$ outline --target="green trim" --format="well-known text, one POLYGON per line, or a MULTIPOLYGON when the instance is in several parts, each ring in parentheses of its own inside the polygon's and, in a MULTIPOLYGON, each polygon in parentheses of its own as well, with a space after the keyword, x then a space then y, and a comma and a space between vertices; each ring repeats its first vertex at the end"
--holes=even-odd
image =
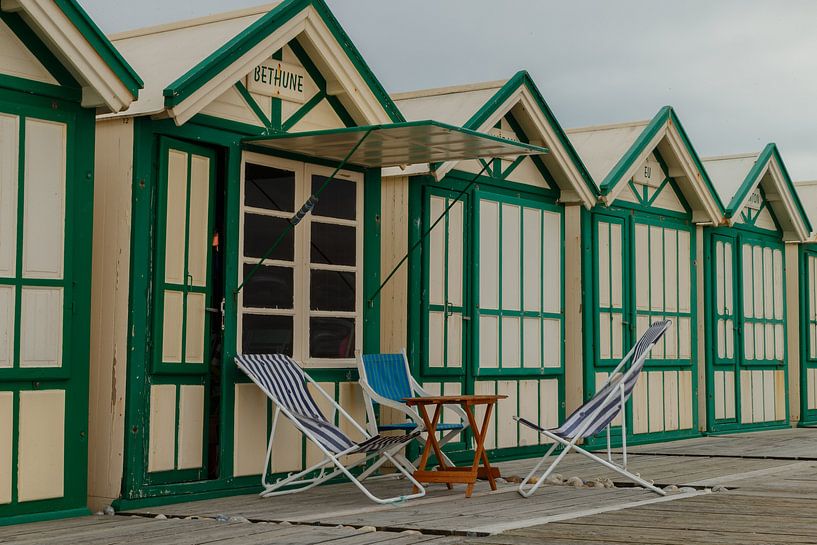
POLYGON ((93 210, 94 114, 74 103, 0 89, 0 111, 19 117, 18 178, 16 268, 14 277, 2 279, 2 284, 14 286, 15 298, 14 362, 11 368, 3 369, 0 375, 0 391, 12 393, 12 503, 0 505, 0 525, 84 514, 87 498, 88 373, 90 325, 90 281, 93 210), (37 280, 24 278, 22 274, 25 153, 26 119, 52 121, 66 124, 63 277, 58 280, 37 280), (58 498, 21 502, 17 498, 19 407, 20 393, 34 390, 60 390, 65 392, 64 418, 63 495, 58 498), (19 366, 21 323, 21 290, 28 286, 55 286, 63 289, 62 345, 62 366, 58 369, 31 368, 22 370, 19 366))
POLYGON ((165 107, 169 109, 183 102, 207 82, 213 79, 238 59, 308 7, 313 7, 329 29, 333 37, 342 48, 370 89, 391 121, 400 122, 405 120, 394 103, 369 68, 362 57, 323 0, 285 0, 206 58, 164 89, 165 107))
MULTIPOLYGON (((817 245, 813 244, 799 245, 798 252, 799 316, 800 320, 798 324, 800 336, 799 342, 800 352, 800 419, 799 424, 811 426, 817 424, 817 408, 809 409, 808 370, 817 368, 817 357, 811 357, 812 345, 810 329, 817 326, 817 321, 811 319, 811 305, 814 301, 815 295, 812 290, 817 290, 817 283, 811 285, 809 275, 809 259, 817 260, 817 245)), ((817 354, 817 347, 815 347, 815 354, 817 354)))
POLYGON ((706 196, 710 197, 716 205, 718 211, 722 212, 723 208, 722 202, 713 185, 698 155, 672 107, 666 105, 657 113, 642 131, 630 147, 606 176, 600 185, 601 195, 609 195, 618 184, 625 181, 625 175, 633 166, 662 128, 666 126, 675 126, 682 140, 687 151, 708 191, 706 196))
MULTIPOLYGON (((7 25, 23 44, 58 82, 59 86, 68 87, 79 93, 81 86, 51 50, 19 14, 0 11, 0 20, 7 25)), ((25 81, 33 83, 41 83, 25 79, 25 81)))
MULTIPOLYGON (((609 208, 596 207, 582 223, 582 237, 592 242, 583 254, 584 307, 591 310, 584 313, 584 400, 591 398, 596 388, 595 372, 609 372, 621 358, 601 359, 600 346, 599 294, 598 290, 599 268, 598 225, 602 223, 621 224, 621 308, 615 307, 613 311, 622 313, 622 321, 630 325, 622 326, 622 356, 637 338, 637 317, 651 315, 688 318, 690 326, 689 358, 650 358, 645 363, 645 371, 691 371, 691 429, 634 433, 632 399, 627 413, 628 441, 636 444, 698 436, 697 383, 697 322, 699 318, 696 311, 695 296, 697 290, 696 235, 696 230, 690 219, 690 214, 673 213, 640 205, 616 201, 616 205, 609 208), (689 311, 681 312, 678 304, 675 311, 642 309, 637 308, 635 281, 635 260, 648 257, 636 255, 635 240, 635 224, 659 227, 688 233, 689 239, 689 311)), ((588 439, 588 444, 599 445, 607 441, 602 435, 588 439)), ((653 250, 648 243, 647 252, 653 250)), ((661 252, 666 248, 662 242, 661 252)), ((663 293, 662 300, 669 294, 663 293)))
MULTIPOLYGON (((244 84, 240 81, 235 83, 235 87, 244 100, 256 116, 263 124, 268 129, 272 128, 273 124, 273 120, 269 119, 249 92, 244 84)), ((272 117, 275 117, 273 112, 272 117)))
MULTIPOLYGON (((759 232, 756 228, 738 224, 732 228, 722 227, 704 229, 705 310, 707 318, 705 323, 707 430, 712 433, 721 433, 787 427, 789 420, 788 362, 786 280, 785 248, 780 233, 759 232), (780 282, 782 295, 782 318, 768 318, 762 318, 746 317, 744 309, 744 279, 743 247, 747 246, 767 248, 780 253, 782 278, 772 280, 772 286, 780 282), (785 415, 783 419, 774 419, 752 423, 742 423, 742 404, 741 371, 783 370, 784 374, 785 415), (744 329, 747 322, 754 326, 770 324, 783 326, 783 360, 771 359, 746 359, 744 329), (731 304, 731 313, 716 308, 718 284, 715 246, 719 241, 732 247, 732 301, 724 302, 731 304), (734 417, 716 419, 715 402, 715 371, 733 372, 734 402, 734 417), (718 342, 717 323, 719 319, 733 320, 733 358, 722 358, 718 356, 718 342)), ((765 307, 765 297, 762 291, 759 298, 765 307)), ((753 300, 759 297, 753 291, 753 300)), ((771 299, 774 306, 774 294, 771 299)))
POLYGON ((547 103, 533 80, 526 70, 521 70, 512 77, 462 126, 477 130, 515 93, 523 86, 529 91, 549 125, 556 134, 559 142, 580 174, 585 184, 590 190, 593 196, 599 196, 599 190, 592 177, 547 103))
POLYGON ((126 87, 134 98, 137 98, 139 90, 144 87, 144 83, 138 75, 84 10, 76 0, 54 0, 54 2, 69 20, 85 38, 107 65, 114 74, 126 87))
POLYGON ((775 161, 783 176, 783 180, 794 202, 799 221, 803 223, 807 236, 812 232, 812 225, 804 208, 780 154, 776 144, 770 143, 765 146, 739 188, 729 202, 728 206, 724 209, 724 213, 727 218, 733 218, 741 212, 745 206, 741 206, 752 191, 758 186, 767 167, 771 161, 775 161))

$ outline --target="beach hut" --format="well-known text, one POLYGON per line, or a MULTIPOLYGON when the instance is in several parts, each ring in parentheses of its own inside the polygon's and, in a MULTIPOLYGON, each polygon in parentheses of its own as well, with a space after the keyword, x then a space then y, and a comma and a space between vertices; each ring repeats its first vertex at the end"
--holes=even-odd
POLYGON ((277 4, 125 33, 111 39, 146 81, 139 99, 121 114, 97 118, 97 166, 100 176, 96 194, 92 313, 97 323, 92 332, 91 383, 91 505, 125 507, 259 490, 259 474, 281 475, 313 465, 320 451, 306 445, 293 427, 279 422, 270 465, 264 459, 272 417, 267 397, 233 364, 235 354, 282 353, 292 356, 361 423, 366 415, 356 373, 356 356, 380 351, 379 301, 367 299, 380 284, 381 167, 436 162, 460 155, 542 150, 537 147, 434 122, 407 123, 322 0, 288 0, 277 4))
POLYGON ((633 395, 631 416, 626 429, 635 443, 691 436, 699 432, 698 373, 702 358, 699 348, 703 272, 702 261, 703 226, 720 224, 723 208, 676 113, 668 106, 646 121, 566 130, 567 134, 600 189, 600 203, 583 219, 582 228, 589 243, 584 250, 584 395, 589 396, 652 321, 669 318, 674 325, 651 354, 633 395))
MULTIPOLYGON (((485 444, 493 458, 519 456, 537 451, 538 436, 513 422, 511 416, 521 415, 544 426, 557 426, 567 405, 580 403, 581 376, 566 377, 569 369, 581 368, 580 313, 581 302, 580 211, 594 206, 597 190, 530 76, 523 71, 504 81, 416 91, 392 95, 400 111, 410 120, 432 118, 505 138, 545 146, 549 152, 543 156, 444 162, 431 171, 384 170, 382 198, 382 242, 381 269, 384 281, 407 254, 409 268, 398 268, 381 293, 381 350, 396 352, 405 346, 414 372, 427 391, 445 394, 503 394, 485 444)), ((468 449, 462 442, 451 449, 468 449)))
MULTIPOLYGON (((796 246, 786 245, 787 315, 789 324, 797 323, 800 327, 789 326, 787 333, 788 364, 790 397, 789 409, 791 422, 803 426, 811 426, 817 424, 817 237, 812 230, 806 242, 796 246)), ((817 180, 795 182, 795 188, 808 217, 812 220, 817 217, 817 180)))
POLYGON ((76 1, 10 0, 0 4, 0 525, 86 512, 90 276, 94 171, 94 113, 115 112, 130 105, 142 83, 76 1))
POLYGON ((703 163, 724 202, 727 225, 706 229, 704 244, 706 279, 706 351, 707 431, 714 432, 747 430, 788 425, 788 374, 787 332, 790 328, 787 319, 786 302, 787 266, 784 243, 805 241, 812 229, 776 145, 768 144, 762 152, 705 159, 703 163))

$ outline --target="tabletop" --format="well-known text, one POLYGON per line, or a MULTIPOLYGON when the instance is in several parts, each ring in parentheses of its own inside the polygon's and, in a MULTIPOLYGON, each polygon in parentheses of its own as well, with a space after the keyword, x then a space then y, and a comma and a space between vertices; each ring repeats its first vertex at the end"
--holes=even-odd
POLYGON ((501 399, 507 398, 507 395, 442 395, 440 396, 427 396, 404 398, 403 400, 408 406, 419 405, 444 404, 454 404, 477 405, 494 403, 501 399))

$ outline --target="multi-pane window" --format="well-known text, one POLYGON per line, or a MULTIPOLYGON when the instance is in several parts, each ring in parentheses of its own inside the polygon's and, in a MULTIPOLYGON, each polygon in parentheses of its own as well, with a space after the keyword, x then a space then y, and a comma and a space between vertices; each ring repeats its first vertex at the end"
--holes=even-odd
POLYGON ((240 315, 238 350, 244 353, 285 353, 302 362, 323 366, 342 365, 353 362, 360 345, 361 314, 362 218, 362 175, 342 171, 326 186, 312 212, 271 251, 273 244, 285 230, 296 208, 323 186, 332 171, 319 166, 249 154, 244 166, 243 195, 243 213, 241 229, 241 279, 248 278, 240 294, 240 315))
POLYGON ((741 248, 743 289, 743 318, 744 356, 746 360, 761 363, 775 363, 783 361, 784 356, 783 271, 781 251, 759 243, 744 243, 741 248))
POLYGON ((537 206, 531 201, 508 198, 479 198, 479 294, 478 313, 479 335, 479 370, 496 369, 524 369, 537 370, 562 366, 562 257, 561 214, 544 206, 537 206))

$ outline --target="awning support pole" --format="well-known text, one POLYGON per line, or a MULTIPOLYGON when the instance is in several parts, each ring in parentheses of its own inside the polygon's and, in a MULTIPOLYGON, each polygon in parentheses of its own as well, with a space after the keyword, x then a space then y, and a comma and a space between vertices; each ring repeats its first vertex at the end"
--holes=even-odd
POLYGON ((437 225, 448 213, 453 206, 467 193, 477 180, 489 167, 493 162, 493 160, 485 162, 482 168, 466 185, 456 196, 436 220, 432 224, 418 239, 411 247, 398 263, 394 267, 377 289, 367 301, 369 307, 372 307, 375 300, 385 286, 392 278, 407 260, 411 254, 423 241, 437 225))
POLYGON ((286 235, 295 228, 306 215, 309 214, 317 203, 322 193, 340 171, 347 163, 351 157, 368 137, 378 127, 373 127, 366 131, 315 193, 312 194, 298 211, 289 219, 286 227, 279 235, 270 247, 264 254, 258 263, 254 266, 234 292, 236 296, 283 240, 286 235))

